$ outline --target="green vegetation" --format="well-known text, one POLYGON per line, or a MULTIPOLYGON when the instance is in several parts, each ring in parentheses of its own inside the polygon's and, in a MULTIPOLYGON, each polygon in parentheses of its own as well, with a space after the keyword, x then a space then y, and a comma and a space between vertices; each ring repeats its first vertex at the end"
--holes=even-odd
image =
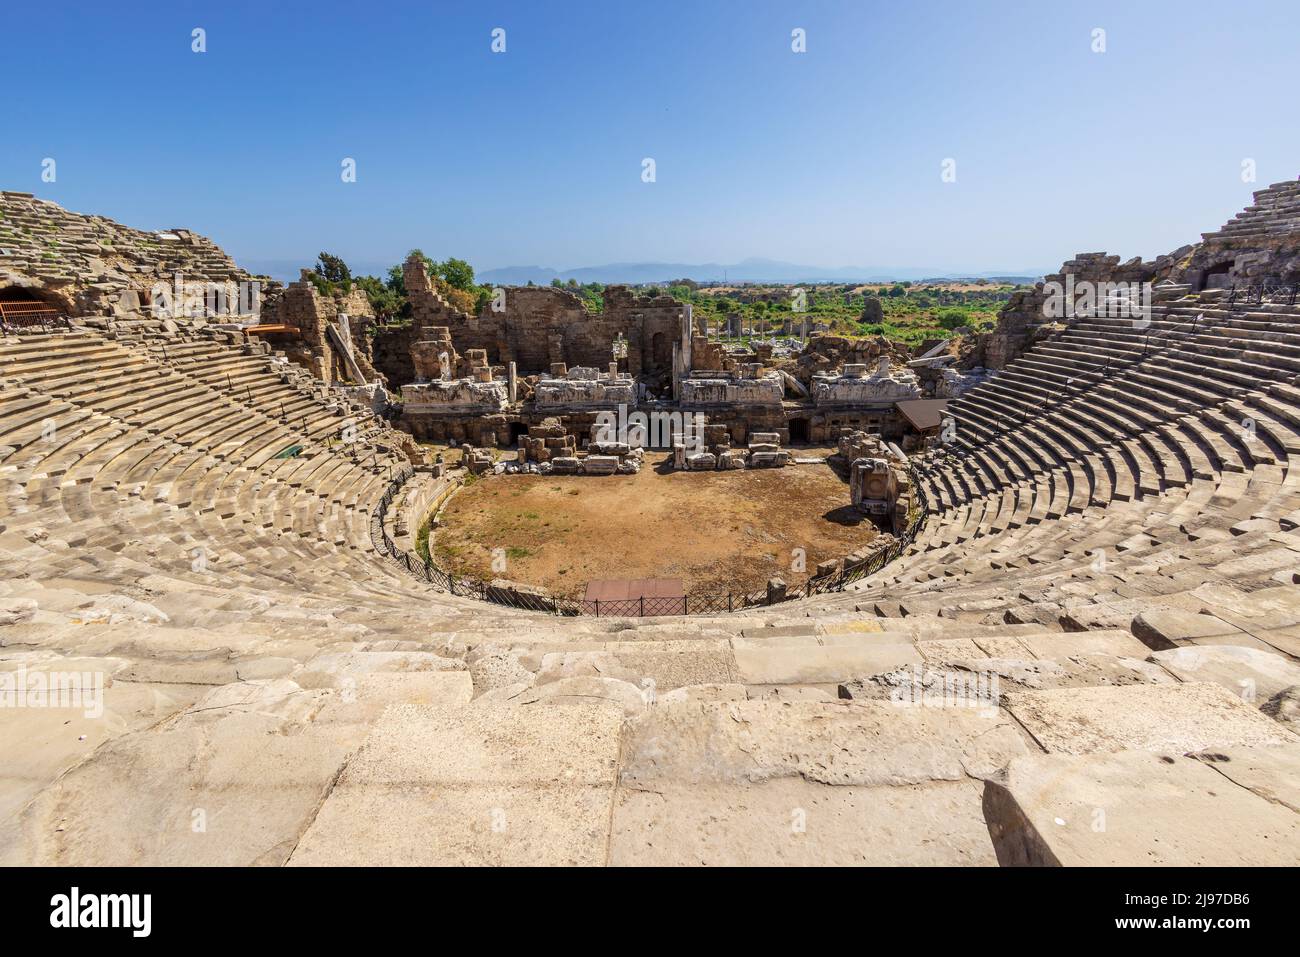
POLYGON ((797 326, 804 319, 825 325, 831 333, 850 336, 882 336, 911 345, 947 335, 960 327, 983 331, 993 327, 998 312, 1010 297, 1016 286, 978 281, 970 283, 955 282, 874 284, 832 284, 802 287, 779 285, 751 285, 732 287, 696 287, 673 283, 668 290, 675 297, 693 304, 695 315, 707 319, 712 326, 725 322, 729 315, 740 315, 746 328, 767 323, 776 326, 788 318, 797 326), (794 298, 796 287, 804 290, 803 311, 796 310, 794 298))
MULTIPOLYGON (((848 336, 882 336, 914 346, 927 340, 945 337, 962 328, 985 332, 993 327, 998 312, 1018 287, 986 280, 812 285, 800 287, 782 284, 702 285, 683 278, 661 285, 642 286, 635 291, 645 299, 667 294, 681 302, 691 302, 695 314, 717 329, 730 316, 739 315, 746 329, 757 328, 756 335, 768 337, 788 319, 796 330, 803 319, 824 326, 830 333, 848 336), (795 302, 796 292, 802 288, 802 303, 795 302)), ((403 324, 411 319, 401 263, 391 267, 384 277, 354 276, 342 258, 323 251, 308 276, 322 294, 333 295, 359 289, 365 294, 381 324, 403 324)), ((410 253, 423 259, 436 291, 462 312, 478 314, 488 307, 493 294, 492 287, 476 283, 473 267, 464 259, 450 258, 439 263, 416 248, 410 253)), ((553 279, 550 285, 576 294, 593 315, 604 311, 605 284, 553 279)))
MULTIPOLYGON (((379 321, 385 324, 399 324, 410 320, 410 309, 405 288, 402 263, 390 267, 385 277, 354 276, 343 258, 326 252, 321 252, 313 269, 308 272, 308 278, 322 295, 348 294, 355 287, 365 294, 379 321)), ((442 262, 435 261, 417 248, 410 253, 423 259, 435 290, 457 308, 468 313, 476 313, 486 306, 491 296, 491 288, 476 284, 472 266, 464 259, 450 258, 442 262)))
POLYGON ((429 547, 429 540, 433 516, 432 512, 421 525, 417 532, 415 543, 416 552, 422 561, 427 563, 431 562, 429 547))

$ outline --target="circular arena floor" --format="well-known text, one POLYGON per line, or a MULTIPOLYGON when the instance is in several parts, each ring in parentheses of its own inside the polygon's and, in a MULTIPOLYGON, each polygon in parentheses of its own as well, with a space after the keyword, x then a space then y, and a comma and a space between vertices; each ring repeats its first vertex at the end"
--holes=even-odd
MULTIPOLYGON (((688 590, 751 591, 763 588, 771 576, 780 576, 793 586, 821 561, 844 556, 872 540, 878 531, 849 507, 848 485, 826 464, 793 465, 785 468, 701 473, 658 471, 667 453, 650 453, 640 473, 634 476, 490 476, 473 482, 455 495, 439 517, 442 524, 431 536, 431 551, 439 564, 459 575, 510 579, 569 595, 582 591, 589 580, 607 578, 682 578, 688 590)), ((830 450, 800 451, 800 456, 825 455, 830 450)))

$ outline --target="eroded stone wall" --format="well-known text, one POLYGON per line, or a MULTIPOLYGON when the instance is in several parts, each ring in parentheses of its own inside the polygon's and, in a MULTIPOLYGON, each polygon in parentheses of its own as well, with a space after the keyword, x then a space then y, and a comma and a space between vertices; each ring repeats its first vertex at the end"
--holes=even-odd
POLYGON ((515 362, 521 375, 548 370, 554 364, 604 369, 615 356, 615 346, 620 340, 627 344, 626 372, 633 376, 664 376, 671 373, 673 343, 679 340, 683 306, 670 296, 640 297, 621 285, 605 289, 603 311, 593 314, 576 293, 553 287, 506 287, 499 312, 491 300, 476 316, 457 309, 435 290, 422 260, 410 259, 404 265, 404 279, 413 314, 412 344, 430 337, 434 328, 446 327, 458 352, 481 348, 494 366, 515 362))

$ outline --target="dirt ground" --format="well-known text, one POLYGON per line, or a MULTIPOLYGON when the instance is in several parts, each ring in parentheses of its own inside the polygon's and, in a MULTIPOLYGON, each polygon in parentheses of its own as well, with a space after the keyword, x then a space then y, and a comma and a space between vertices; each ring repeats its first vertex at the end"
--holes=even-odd
MULTIPOLYGON (((776 574, 794 586, 820 561, 846 555, 873 539, 876 528, 850 508, 848 486, 828 464, 792 465, 786 468, 716 472, 658 472, 665 453, 650 453, 636 476, 488 476, 457 492, 441 515, 442 525, 430 535, 436 560, 451 571, 483 578, 503 578, 542 586, 557 593, 577 595, 591 579, 656 577, 684 579, 688 590, 749 591, 761 589, 776 574), (492 550, 504 549, 505 569, 492 570, 492 550), (805 550, 804 571, 795 569, 797 547, 805 550)), ((799 450, 797 456, 825 456, 830 450, 799 450)))

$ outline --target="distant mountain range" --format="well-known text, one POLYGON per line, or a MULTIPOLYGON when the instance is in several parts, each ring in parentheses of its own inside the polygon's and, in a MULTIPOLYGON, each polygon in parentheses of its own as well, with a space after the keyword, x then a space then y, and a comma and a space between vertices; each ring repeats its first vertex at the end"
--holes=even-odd
POLYGON ((660 283, 684 278, 704 283, 732 282, 737 283, 760 283, 875 282, 935 279, 983 278, 1017 280, 1023 282, 1036 281, 1053 270, 1021 269, 985 271, 946 271, 923 267, 831 267, 811 266, 760 258, 750 258, 734 264, 705 263, 701 264, 651 262, 625 262, 560 270, 536 266, 515 266, 486 270, 475 276, 481 283, 499 285, 550 284, 555 278, 566 282, 571 278, 580 283, 625 284, 660 283))
MULTIPOLYGON (((495 285, 549 285, 552 280, 634 285, 688 279, 703 283, 758 283, 879 282, 970 279, 993 279, 1017 282, 1033 282, 1055 270, 1016 269, 987 271, 946 271, 923 267, 829 267, 809 266, 761 258, 750 258, 734 264, 702 263, 625 262, 560 270, 538 266, 511 266, 476 272, 476 279, 481 283, 495 285)), ((255 275, 266 275, 284 282, 297 281, 301 269, 311 267, 315 260, 249 259, 237 263, 255 275)), ((389 266, 376 261, 349 262, 353 274, 386 277, 389 266)))

